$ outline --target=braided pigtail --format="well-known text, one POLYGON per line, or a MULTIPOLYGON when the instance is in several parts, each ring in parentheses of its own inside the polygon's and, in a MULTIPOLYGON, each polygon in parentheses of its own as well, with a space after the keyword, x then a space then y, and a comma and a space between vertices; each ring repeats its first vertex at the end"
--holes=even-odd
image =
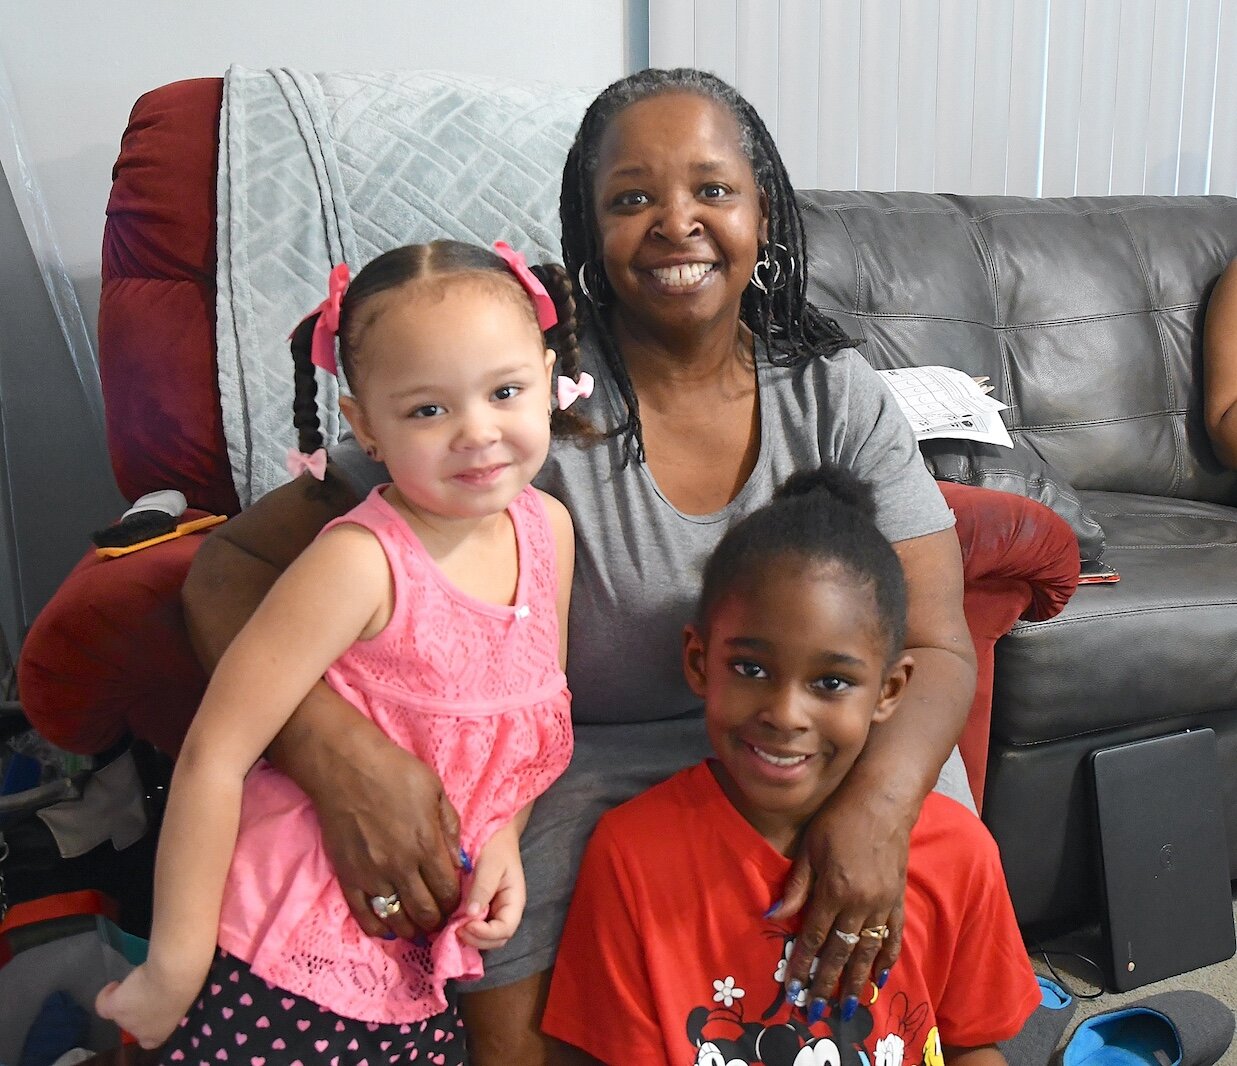
MULTIPOLYGON (((547 346, 556 352, 558 360, 555 372, 578 382, 581 370, 581 361, 573 286, 564 268, 557 264, 540 264, 530 268, 542 283, 555 304, 558 320, 546 333, 547 346)), ((555 408, 550 416, 553 435, 574 438, 580 443, 590 442, 597 439, 599 435, 595 427, 575 410, 562 410, 555 408)))
POLYGON ((311 454, 324 446, 319 419, 316 393, 317 387, 315 368, 311 360, 312 336, 320 314, 315 313, 300 322, 292 334, 290 348, 293 360, 293 423, 297 433, 298 450, 305 455, 311 454))

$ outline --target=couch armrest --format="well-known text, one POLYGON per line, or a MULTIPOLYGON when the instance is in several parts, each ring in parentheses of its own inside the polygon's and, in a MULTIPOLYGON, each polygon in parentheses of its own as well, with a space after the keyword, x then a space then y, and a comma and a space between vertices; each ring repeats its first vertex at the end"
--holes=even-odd
MULTIPOLYGON (((174 756, 205 689, 206 679, 189 642, 181 608, 180 591, 191 562, 204 539, 204 533, 176 538, 122 557, 102 560, 91 551, 71 572, 36 619, 23 644, 18 667, 19 688, 25 712, 39 733, 60 747, 85 754, 99 753, 131 734, 174 756)), ((203 513, 188 511, 185 521, 203 513)))
POLYGON ((995 642, 1021 618, 1042 621, 1062 611, 1077 586, 1080 562, 1077 540, 1069 524, 1051 509, 1017 494, 941 481, 938 485, 956 517, 964 570, 964 609, 978 659, 975 697, 959 745, 977 807, 982 808, 991 720, 995 642))

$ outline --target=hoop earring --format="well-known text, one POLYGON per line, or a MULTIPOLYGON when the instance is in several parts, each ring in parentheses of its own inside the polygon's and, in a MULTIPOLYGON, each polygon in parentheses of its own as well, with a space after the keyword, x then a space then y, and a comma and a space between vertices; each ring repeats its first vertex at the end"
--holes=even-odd
POLYGON ((754 265, 750 283, 766 294, 770 294, 784 286, 793 275, 795 270, 795 260, 786 246, 776 242, 765 243, 762 252, 762 256, 754 265), (787 262, 786 269, 782 265, 782 254, 777 254, 773 250, 783 253, 787 262))
POLYGON ((601 302, 600 298, 601 288, 600 284, 595 278, 595 285, 598 291, 598 296, 595 297, 589 286, 587 279, 588 270, 593 264, 587 262, 581 264, 577 277, 578 285, 581 291, 588 300, 596 306, 601 307, 601 302))

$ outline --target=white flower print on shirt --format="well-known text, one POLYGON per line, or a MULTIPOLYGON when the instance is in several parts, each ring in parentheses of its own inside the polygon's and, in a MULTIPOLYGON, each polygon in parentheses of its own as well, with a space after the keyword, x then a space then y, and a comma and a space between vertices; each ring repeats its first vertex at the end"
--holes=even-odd
POLYGON ((721 1003, 727 1008, 732 1007, 735 1001, 744 997, 746 993, 744 989, 736 987, 733 976, 728 976, 723 980, 716 980, 712 982, 715 990, 713 1000, 721 1003))
POLYGON ((904 1055, 904 1042, 900 1036, 892 1033, 877 1041, 875 1052, 875 1066, 901 1066, 904 1055))
MULTIPOLYGON (((773 975, 773 980, 780 985, 785 982, 789 958, 792 953, 796 938, 789 938, 785 944, 782 958, 778 962, 773 975)), ((800 1008, 806 1007, 808 997, 808 991, 805 987, 795 998, 793 1006, 800 1008)), ((809 986, 811 980, 815 975, 819 965, 819 956, 812 960, 809 970, 809 986)))

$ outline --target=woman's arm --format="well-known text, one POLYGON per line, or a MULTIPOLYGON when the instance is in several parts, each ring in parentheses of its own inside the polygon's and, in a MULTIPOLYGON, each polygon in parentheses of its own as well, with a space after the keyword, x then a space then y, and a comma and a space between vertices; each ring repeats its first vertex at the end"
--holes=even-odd
POLYGON ((907 579, 908 617, 906 648, 915 660, 915 670, 897 711, 886 723, 872 728, 866 746, 850 772, 809 827, 787 884, 779 914, 792 915, 812 898, 787 969, 787 980, 811 987, 810 998, 829 998, 845 967, 841 997, 861 997, 871 976, 890 968, 899 952, 909 835, 924 800, 962 730, 974 693, 977 662, 962 607, 962 562, 957 536, 951 529, 895 543, 907 579), (892 932, 886 941, 864 936, 854 948, 832 933, 835 928, 850 932, 886 924, 892 932), (814 980, 809 981, 810 962, 819 953, 820 961, 814 980))
MULTIPOLYGON (((369 935, 414 936, 418 928, 435 929, 458 904, 458 821, 435 771, 394 743, 325 684, 316 684, 267 750, 268 757, 309 795, 319 814, 326 850, 332 861, 354 918, 369 935), (382 923, 370 910, 367 900, 375 885, 394 885, 404 903, 400 913, 382 923)), ((185 585, 183 600, 189 634, 204 665, 211 669, 283 570, 304 550, 328 521, 348 511, 357 501, 343 479, 329 469, 324 483, 304 476, 270 493, 213 533, 198 553, 185 585)))
POLYGON ((1237 469, 1237 258, 1228 265, 1216 284, 1207 307, 1203 335, 1204 363, 1204 404, 1206 427, 1216 455, 1228 467, 1237 469))
POLYGON ((118 986, 110 986, 99 996, 100 1013, 114 1017, 148 1048, 164 1041, 202 986, 213 955, 226 876, 236 842, 244 778, 308 689, 356 638, 380 630, 390 612, 389 571, 384 552, 370 533, 354 527, 337 530, 316 542, 283 575, 221 659, 177 761, 156 864, 155 903, 150 950, 146 963, 118 986))

